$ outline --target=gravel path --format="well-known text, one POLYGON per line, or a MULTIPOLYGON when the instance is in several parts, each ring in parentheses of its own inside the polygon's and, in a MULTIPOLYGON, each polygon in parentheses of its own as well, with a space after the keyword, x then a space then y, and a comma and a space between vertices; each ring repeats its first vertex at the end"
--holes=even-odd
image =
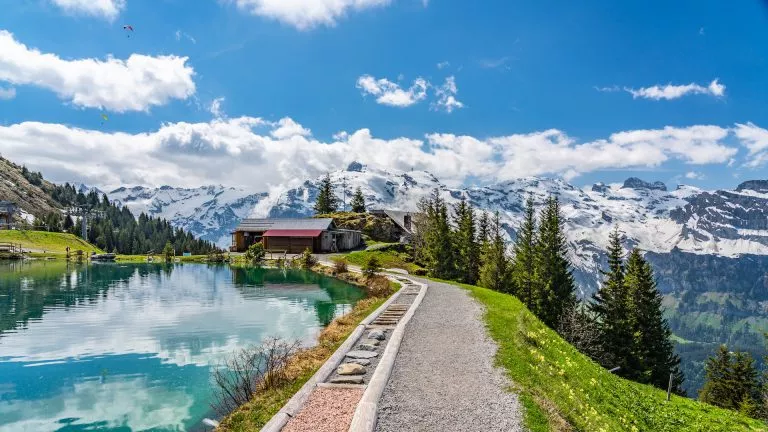
POLYGON ((347 432, 351 422, 355 409, 363 394, 364 389, 342 389, 316 388, 312 393, 304 406, 298 414, 287 423, 281 432, 347 432))
POLYGON ((379 405, 377 428, 378 432, 425 431, 447 432, 458 431, 522 431, 522 411, 516 395, 505 390, 510 384, 501 371, 492 365, 497 346, 487 335, 482 318, 482 309, 465 290, 451 285, 422 280, 429 285, 429 290, 407 327, 391 376, 379 405))

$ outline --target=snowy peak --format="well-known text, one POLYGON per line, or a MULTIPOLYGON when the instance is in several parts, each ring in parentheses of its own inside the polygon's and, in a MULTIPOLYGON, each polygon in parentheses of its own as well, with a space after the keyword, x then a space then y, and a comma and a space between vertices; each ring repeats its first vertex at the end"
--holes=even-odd
POLYGON ((760 193, 768 193, 768 180, 750 180, 742 183, 736 188, 736 191, 740 191, 749 190, 754 191, 760 193))
POLYGON ((647 182, 635 177, 631 177, 624 181, 622 188, 643 189, 655 190, 668 191, 666 186, 662 181, 658 181, 651 183, 647 182))

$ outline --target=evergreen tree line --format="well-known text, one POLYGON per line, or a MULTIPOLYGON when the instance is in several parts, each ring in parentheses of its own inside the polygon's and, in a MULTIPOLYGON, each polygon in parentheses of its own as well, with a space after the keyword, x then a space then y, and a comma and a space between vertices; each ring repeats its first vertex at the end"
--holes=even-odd
POLYGON ((538 317, 584 353, 606 367, 629 379, 666 389, 672 374, 673 391, 680 394, 683 377, 679 369, 679 358, 675 355, 668 324, 662 314, 661 295, 657 288, 652 269, 638 250, 633 250, 625 261, 618 230, 611 235, 610 263, 602 288, 591 301, 582 303, 577 300, 559 201, 556 197, 550 197, 538 213, 532 197, 527 200, 523 222, 517 231, 516 239, 510 254, 498 212, 491 216, 484 212, 478 213, 463 199, 451 209, 436 191, 419 203, 419 212, 414 218, 416 233, 413 240, 414 260, 426 268, 430 276, 472 284, 515 295, 538 317))
MULTIPOLYGON (((64 207, 82 206, 93 211, 98 211, 98 216, 87 219, 87 240, 101 249, 106 251, 123 254, 133 254, 160 253, 169 242, 177 255, 187 251, 196 255, 205 254, 218 250, 211 242, 197 239, 191 234, 179 228, 174 228, 168 221, 141 213, 137 219, 126 206, 118 207, 104 195, 100 198, 96 191, 91 191, 87 194, 77 191, 75 186, 68 184, 56 185, 51 193, 52 197, 64 207)), ((68 214, 63 215, 59 212, 52 212, 33 223, 37 229, 44 227, 50 231, 71 233, 81 237, 82 227, 80 218, 74 218, 68 214)))

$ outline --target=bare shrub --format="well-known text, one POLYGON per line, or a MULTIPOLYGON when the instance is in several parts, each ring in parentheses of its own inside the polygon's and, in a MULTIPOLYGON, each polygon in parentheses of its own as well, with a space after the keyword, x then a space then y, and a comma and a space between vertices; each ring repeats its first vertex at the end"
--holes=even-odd
POLYGON ((279 338, 273 337, 267 339, 259 345, 237 350, 211 371, 214 388, 214 397, 211 406, 218 414, 225 416, 250 400, 260 392, 278 387, 287 381, 288 377, 286 372, 290 359, 299 351, 300 345, 299 341, 289 342, 279 338))
POLYGON ((381 298, 389 296, 392 292, 393 288, 390 284, 389 279, 384 276, 378 275, 374 275, 366 278, 366 284, 369 296, 374 297, 379 297, 381 298))
POLYGON ((332 260, 334 264, 333 268, 334 274, 340 274, 347 273, 348 271, 348 264, 346 258, 342 257, 333 257, 332 260))
POLYGON ((609 363, 611 362, 604 350, 600 340, 600 331, 596 321, 589 313, 584 305, 580 305, 566 310, 561 317, 557 332, 567 341, 581 352, 602 365, 609 363))

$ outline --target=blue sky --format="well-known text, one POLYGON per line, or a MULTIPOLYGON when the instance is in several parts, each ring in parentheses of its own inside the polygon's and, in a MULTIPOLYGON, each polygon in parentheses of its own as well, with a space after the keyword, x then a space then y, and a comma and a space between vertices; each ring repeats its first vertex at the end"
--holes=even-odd
POLYGON ((76 180, 94 184, 236 184, 261 189, 345 166, 350 156, 383 167, 428 169, 453 183, 490 182, 528 175, 564 176, 577 184, 621 181, 630 175, 674 184, 680 182, 708 188, 733 187, 744 179, 766 177, 768 74, 768 9, 763 2, 677 1, 626 2, 395 0, 196 0, 2 0, 0 46, 16 48, 0 55, 0 153, 58 180, 76 180), (73 157, 90 162, 86 170, 69 160, 73 157), (264 167, 244 176, 238 167, 264 167))

